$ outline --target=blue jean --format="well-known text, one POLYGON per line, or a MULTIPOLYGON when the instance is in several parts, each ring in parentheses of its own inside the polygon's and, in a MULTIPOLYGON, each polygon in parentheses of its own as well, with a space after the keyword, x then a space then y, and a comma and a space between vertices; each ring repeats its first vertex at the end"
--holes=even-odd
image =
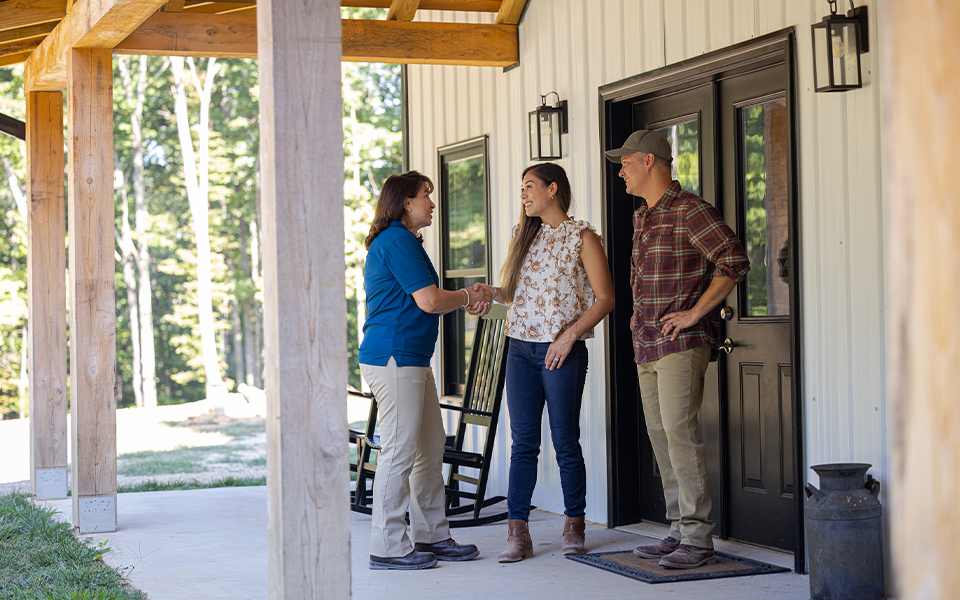
POLYGON ((532 495, 536 483, 543 408, 547 405, 551 436, 559 468, 566 516, 574 517, 585 514, 586 481, 584 460, 579 440, 580 434, 579 420, 588 362, 588 353, 583 340, 575 342, 562 367, 552 370, 545 369, 545 358, 550 343, 530 342, 510 338, 506 369, 506 388, 512 443, 508 490, 508 519, 528 520, 532 495))

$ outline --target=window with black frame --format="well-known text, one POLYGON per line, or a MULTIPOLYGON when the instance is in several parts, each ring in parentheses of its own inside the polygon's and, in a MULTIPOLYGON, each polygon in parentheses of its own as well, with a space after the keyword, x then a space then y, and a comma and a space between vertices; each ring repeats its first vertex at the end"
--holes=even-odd
MULTIPOLYGON (((487 241, 488 192, 486 154, 486 136, 439 149, 440 181, 439 190, 442 234, 441 274, 443 289, 453 290, 471 286, 477 282, 488 283, 489 251, 487 241)), ((477 319, 460 309, 443 316, 441 335, 443 356, 441 390, 444 395, 463 395, 477 319)))

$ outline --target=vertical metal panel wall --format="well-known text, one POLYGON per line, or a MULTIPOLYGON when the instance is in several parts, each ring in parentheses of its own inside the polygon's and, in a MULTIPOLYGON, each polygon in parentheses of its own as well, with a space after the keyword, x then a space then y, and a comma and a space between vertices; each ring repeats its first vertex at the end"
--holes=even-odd
MULTIPOLYGON (((602 214, 598 87, 789 27, 795 28, 798 81, 798 148, 801 243, 804 444, 807 464, 855 460, 874 464, 873 475, 887 484, 889 449, 883 318, 883 201, 880 183, 879 45, 883 42, 874 0, 855 2, 870 5, 871 52, 863 55, 864 89, 835 94, 814 94, 810 25, 829 13, 823 0, 531 0, 520 28, 520 66, 509 70, 494 68, 414 66, 409 67, 409 165, 438 180, 437 147, 488 134, 492 209, 491 238, 494 275, 504 260, 511 230, 519 215, 519 175, 528 162, 527 115, 539 102, 539 94, 555 90, 569 102, 569 134, 564 136, 562 165, 569 173, 574 193, 573 214, 600 226, 602 214)), ((605 329, 601 325, 589 345, 591 363, 584 398, 582 437, 588 472, 588 520, 606 522, 605 329)), ((555 460, 546 428, 535 505, 562 513, 562 497, 555 460)), ((492 492, 506 493, 509 422, 505 415, 498 433, 498 466, 491 475, 492 492)), ((439 262, 439 240, 435 229, 426 235, 428 253, 439 262)), ((469 17, 472 22, 492 22, 492 14, 469 17)))

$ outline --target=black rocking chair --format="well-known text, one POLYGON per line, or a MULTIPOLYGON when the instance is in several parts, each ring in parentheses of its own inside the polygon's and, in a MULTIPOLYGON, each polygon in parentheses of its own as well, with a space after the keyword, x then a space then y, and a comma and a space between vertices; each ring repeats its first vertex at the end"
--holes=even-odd
POLYGON ((450 527, 468 527, 496 522, 507 518, 506 512, 480 517, 482 508, 504 501, 505 496, 485 497, 486 488, 502 400, 505 377, 505 366, 508 342, 505 332, 507 310, 505 306, 495 304, 487 315, 481 317, 477 325, 464 394, 461 405, 441 404, 442 408, 460 412, 460 418, 454 435, 448 437, 443 461, 450 466, 446 484, 446 513, 448 517, 472 513, 472 518, 450 519, 450 527), (481 452, 464 451, 464 443, 471 428, 477 431, 481 440, 481 452), (471 484, 475 488, 469 492, 460 488, 461 483, 471 484), (464 468, 476 470, 475 475, 468 475, 460 471, 464 468), (460 500, 470 500, 466 504, 460 500))
POLYGON ((357 461, 350 464, 350 470, 357 473, 357 477, 355 490, 351 494, 351 510, 367 514, 371 514, 373 476, 376 470, 375 457, 373 453, 380 451, 379 437, 376 433, 377 412, 378 408, 373 394, 369 392, 362 392, 348 385, 348 395, 369 399, 369 411, 365 429, 361 431, 350 429, 349 434, 350 443, 356 446, 357 461))
MULTIPOLYGON (((460 416, 455 433, 447 438, 443 461, 450 466, 445 485, 446 501, 446 513, 448 518, 473 512, 472 518, 450 519, 450 527, 468 527, 496 522, 507 518, 507 511, 480 517, 481 509, 505 500, 504 496, 485 498, 486 488, 503 393, 508 340, 505 334, 506 306, 494 305, 488 314, 480 318, 477 325, 463 399, 460 405, 441 403, 441 408, 459 412, 460 416), (463 450, 470 428, 480 433, 482 450, 478 452, 463 450), (461 483, 471 484, 474 490, 461 490, 461 483), (465 468, 477 471, 473 476, 460 471, 465 468)), ((366 514, 372 513, 372 486, 376 470, 373 452, 380 451, 379 436, 375 434, 377 411, 376 402, 372 394, 365 394, 352 390, 351 394, 370 398, 371 407, 365 432, 350 430, 350 441, 357 446, 357 462, 350 465, 351 470, 357 472, 356 488, 351 497, 351 510, 366 514)))

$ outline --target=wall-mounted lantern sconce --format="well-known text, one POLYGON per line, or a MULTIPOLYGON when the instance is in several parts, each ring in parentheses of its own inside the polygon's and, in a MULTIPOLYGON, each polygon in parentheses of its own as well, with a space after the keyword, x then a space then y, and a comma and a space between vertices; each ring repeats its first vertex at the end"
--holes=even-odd
POLYGON ((562 134, 568 133, 567 116, 567 100, 561 100, 557 92, 550 92, 546 95, 541 95, 541 105, 536 110, 529 113, 529 130, 530 156, 531 160, 547 160, 558 159, 562 158, 561 143, 562 134), (555 105, 548 107, 546 98, 551 94, 556 95, 557 101, 555 105))
POLYGON ((815 86, 816 92, 833 92, 861 88, 862 84, 860 54, 868 52, 869 47, 867 7, 853 8, 853 0, 849 0, 851 9, 846 16, 837 14, 837 0, 828 0, 831 8, 831 14, 812 26, 815 86))

